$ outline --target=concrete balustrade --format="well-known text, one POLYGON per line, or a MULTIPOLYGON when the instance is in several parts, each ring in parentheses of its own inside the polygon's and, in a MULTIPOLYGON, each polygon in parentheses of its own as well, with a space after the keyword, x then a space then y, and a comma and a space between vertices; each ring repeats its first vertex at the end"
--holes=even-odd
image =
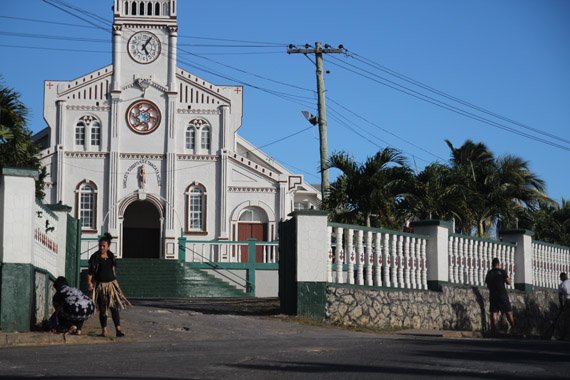
MULTIPOLYGON (((332 236, 332 242, 327 242, 328 252, 334 247, 336 253, 334 259, 329 253, 326 268, 329 282, 376 286, 380 286, 413 289, 427 289, 427 283, 426 276, 421 273, 426 271, 426 261, 425 248, 428 237, 379 229, 332 223, 328 223, 328 231, 326 236, 332 236), (337 275, 333 277, 333 267, 337 275)), ((318 238, 312 235, 312 239, 318 238)))

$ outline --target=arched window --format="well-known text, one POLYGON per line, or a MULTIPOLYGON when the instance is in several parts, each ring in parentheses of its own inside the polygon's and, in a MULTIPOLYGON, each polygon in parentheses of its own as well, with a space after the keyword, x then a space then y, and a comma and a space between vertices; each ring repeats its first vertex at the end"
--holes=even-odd
POLYGON ((195 139, 196 131, 195 127, 191 125, 187 127, 186 131, 185 140, 186 149, 192 150, 195 149, 195 139))
POLYGON ((85 143, 85 124, 83 121, 79 121, 76 125, 75 134, 75 144, 78 145, 84 145, 85 143))
POLYGON ((161 4, 157 3, 155 5, 155 15, 158 16, 160 15, 160 5, 161 4))
POLYGON ((101 144, 101 129, 100 124, 96 121, 94 121, 91 125, 91 145, 98 146, 101 144))
POLYGON ((137 6, 136 2, 133 1, 132 6, 131 15, 136 15, 137 13, 137 6))
POLYGON ((152 3, 148 3, 147 10, 147 15, 152 15, 153 11, 152 3))
POLYGON ((201 149, 204 150, 208 150, 209 152, 211 145, 211 136, 210 129, 207 125, 202 127, 201 132, 201 149))
POLYGON ((196 148, 196 144, 200 142, 200 149, 207 152, 201 152, 204 153, 209 153, 211 146, 211 129, 207 121, 203 119, 194 119, 189 122, 188 128, 193 127, 195 128, 195 132, 200 134, 197 137, 195 134, 195 139, 194 148, 196 148))
POLYGON ((124 7, 125 15, 128 15, 129 13, 129 5, 128 1, 125 1, 124 3, 124 7))
POLYGON ((76 217, 81 220, 82 230, 89 230, 93 231, 96 230, 96 224, 97 194, 96 185, 90 181, 83 181, 76 187, 76 217))
POLYGON ((187 213, 186 233, 193 234, 206 234, 206 191, 203 185, 194 183, 188 187, 186 192, 187 206, 186 215, 187 213))
POLYGON ((139 15, 144 15, 144 4, 142 1, 140 4, 139 10, 140 8, 139 15))

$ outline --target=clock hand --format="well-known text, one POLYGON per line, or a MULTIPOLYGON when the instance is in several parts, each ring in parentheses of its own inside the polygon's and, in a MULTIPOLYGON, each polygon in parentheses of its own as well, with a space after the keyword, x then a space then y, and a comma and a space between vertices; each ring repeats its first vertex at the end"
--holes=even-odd
POLYGON ((149 38, 143 46, 143 48, 146 52, 146 47, 152 39, 153 38, 149 38))

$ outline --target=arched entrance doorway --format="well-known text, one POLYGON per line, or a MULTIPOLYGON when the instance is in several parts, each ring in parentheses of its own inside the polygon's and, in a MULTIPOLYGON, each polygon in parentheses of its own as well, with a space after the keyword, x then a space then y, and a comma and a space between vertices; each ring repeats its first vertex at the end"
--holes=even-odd
MULTIPOLYGON (((268 241, 268 217, 264 210, 258 207, 247 207, 241 211, 238 221, 238 241, 246 241, 250 238, 254 238, 258 241, 268 241)), ((241 246, 241 262, 248 262, 248 246, 241 246)), ((259 246, 256 249, 256 262, 263 262, 263 247, 259 246)))
POLYGON ((123 258, 160 258, 161 230, 161 216, 158 210, 151 202, 145 201, 135 201, 130 204, 125 211, 124 215, 123 226, 122 252, 123 258))

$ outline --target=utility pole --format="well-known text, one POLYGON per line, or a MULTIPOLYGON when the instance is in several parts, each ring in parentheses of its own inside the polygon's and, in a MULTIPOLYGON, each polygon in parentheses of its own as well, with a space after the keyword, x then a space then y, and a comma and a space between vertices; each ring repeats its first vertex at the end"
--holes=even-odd
POLYGON ((318 103, 318 118, 320 143, 321 177, 321 190, 323 198, 328 194, 329 186, 328 154, 326 113, 325 96, 324 73, 323 68, 323 54, 336 53, 344 53, 344 49, 341 44, 337 50, 326 44, 323 50, 321 42, 316 42, 314 50, 308 43, 302 48, 298 48, 293 45, 289 45, 288 54, 296 53, 309 54, 315 54, 316 60, 316 73, 317 81, 318 103))

